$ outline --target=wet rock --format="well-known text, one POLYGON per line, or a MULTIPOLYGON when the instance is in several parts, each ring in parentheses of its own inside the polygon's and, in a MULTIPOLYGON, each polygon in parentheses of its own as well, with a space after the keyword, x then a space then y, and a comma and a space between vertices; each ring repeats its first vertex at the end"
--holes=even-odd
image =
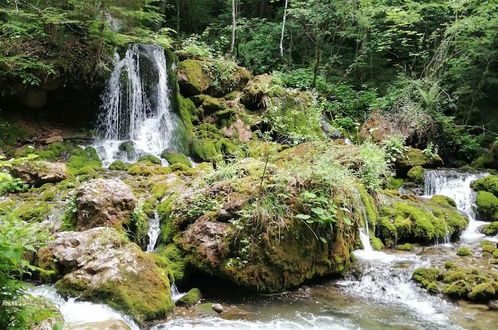
POLYGON ((179 85, 182 95, 189 96, 196 95, 200 94, 204 92, 208 89, 211 82, 210 78, 203 70, 203 61, 193 60, 189 59, 189 60, 182 61, 179 65, 178 76, 178 81, 179 85))
POLYGON ((191 306, 195 305, 202 299, 202 295, 200 290, 198 288, 194 288, 190 290, 184 295, 181 298, 177 300, 175 304, 178 306, 191 306))
POLYGON ((214 311, 218 313, 222 313, 224 310, 223 306, 221 304, 217 303, 211 306, 214 311))
POLYGON ((63 163, 55 163, 43 161, 28 161, 30 162, 25 162, 16 166, 11 169, 12 176, 19 178, 26 182, 30 185, 38 187, 46 183, 56 183, 67 179, 68 175, 67 166, 63 163))
POLYGON ((397 126, 393 124, 391 120, 385 116, 383 114, 381 110, 377 110, 372 112, 369 117, 362 126, 360 130, 360 137, 365 140, 371 139, 375 142, 380 142, 385 140, 392 136, 398 135, 401 136, 401 132, 397 126))
POLYGON ((95 179, 89 181, 80 187, 76 195, 76 204, 77 208, 76 215, 76 224, 78 230, 84 230, 96 227, 104 226, 113 227, 118 226, 129 221, 134 210, 137 205, 137 200, 128 186, 120 180, 112 179, 95 179))
POLYGON ((126 142, 122 142, 119 146, 119 151, 125 153, 127 157, 128 160, 130 160, 136 157, 136 154, 135 145, 133 141, 124 141, 126 142))
POLYGON ((109 321, 97 322, 85 323, 74 325, 69 326, 69 330, 86 330, 90 329, 95 330, 131 330, 130 326, 128 324, 121 320, 107 320, 109 321))
POLYGON ((498 310, 498 300, 491 300, 488 304, 489 308, 492 310, 498 310))
POLYGON ((56 287, 62 295, 78 296, 84 299, 105 303, 116 309, 129 314, 140 322, 164 317, 173 307, 170 296, 170 289, 168 281, 157 267, 152 257, 143 252, 136 244, 130 242, 120 233, 116 229, 100 227, 81 232, 63 232, 55 234, 55 240, 39 250, 37 254, 40 266, 54 271, 57 280, 56 287))

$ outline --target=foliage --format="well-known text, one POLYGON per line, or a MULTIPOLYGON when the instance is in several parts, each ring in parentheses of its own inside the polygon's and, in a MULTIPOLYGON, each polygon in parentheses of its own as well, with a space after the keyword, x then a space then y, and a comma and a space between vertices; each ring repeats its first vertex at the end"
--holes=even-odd
POLYGON ((10 175, 6 173, 0 172, 0 196, 6 193, 14 193, 24 191, 28 189, 28 185, 20 179, 18 178, 14 178, 10 175))
POLYGON ((0 306, 0 328, 5 329, 26 329, 31 325, 51 316, 51 312, 37 305, 34 300, 24 299, 25 291, 25 285, 20 279, 24 276, 29 275, 35 271, 43 271, 29 263, 25 256, 36 252, 36 249, 48 239, 48 234, 44 228, 40 225, 35 223, 30 224, 7 215, 2 215, 0 218, 0 306))

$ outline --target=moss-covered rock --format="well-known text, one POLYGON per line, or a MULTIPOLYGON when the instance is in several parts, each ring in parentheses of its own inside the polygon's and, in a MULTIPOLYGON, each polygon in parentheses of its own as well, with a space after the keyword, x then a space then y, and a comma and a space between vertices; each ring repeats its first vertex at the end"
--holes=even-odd
POLYGON ((424 173, 425 171, 423 167, 421 166, 414 166, 408 171, 407 176, 410 181, 419 184, 423 184, 424 182, 424 173))
POLYGON ((440 276, 440 272, 438 269, 430 268, 419 268, 414 271, 412 275, 412 279, 418 283, 423 287, 426 288, 433 283, 438 280, 440 276))
POLYGON ((398 250, 405 251, 412 251, 413 249, 413 245, 409 243, 403 243, 405 244, 400 244, 396 246, 397 251, 398 250))
POLYGON ((201 94, 207 90, 211 84, 211 80, 209 76, 203 69, 203 62, 196 60, 189 59, 179 63, 178 76, 178 81, 182 95, 189 96, 201 94))
POLYGON ((109 165, 109 169, 112 170, 119 170, 124 171, 128 170, 131 165, 131 164, 118 160, 116 161, 115 161, 109 165))
POLYGON ((172 152, 171 152, 167 150, 161 154, 161 157, 167 160, 170 165, 177 164, 182 164, 186 166, 187 167, 192 167, 190 160, 185 154, 172 152))
POLYGON ((79 148, 74 149, 69 159, 67 164, 69 171, 72 175, 94 175, 102 170, 102 162, 96 151, 93 147, 87 147, 83 149, 79 148))
POLYGON ((30 185, 38 187, 46 183, 56 183, 68 178, 68 171, 66 165, 63 163, 54 163, 43 161, 38 161, 29 161, 23 162, 12 167, 11 172, 12 176, 19 178, 30 185))
POLYGON ((471 183, 471 187, 476 191, 485 191, 493 194, 498 197, 498 176, 494 175, 490 175, 483 178, 477 180, 471 183))
POLYGON ((186 294, 179 299, 174 303, 178 306, 191 306, 196 305, 202 298, 202 294, 201 292, 198 288, 194 288, 189 290, 186 294))
POLYGON ((161 159, 156 156, 152 155, 148 154, 150 155, 144 155, 140 157, 139 156, 138 162, 144 161, 148 161, 149 162, 157 165, 161 165, 162 164, 161 159))
POLYGON ((488 225, 485 225, 482 229, 482 231, 485 235, 490 236, 494 236, 498 234, 498 221, 495 221, 488 225))
POLYGON ((140 161, 133 164, 128 168, 127 172, 132 175, 143 176, 151 176, 163 174, 168 174, 172 172, 172 169, 168 167, 164 167, 160 165, 152 163, 149 161, 140 161))
POLYGON ((496 288, 497 283, 495 281, 494 283, 490 281, 491 282, 481 283, 472 288, 472 289, 468 295, 468 296, 471 300, 480 302, 484 301, 488 301, 495 296, 496 292, 496 288))
POLYGON ((401 156, 395 161, 396 175, 399 177, 405 177, 410 169, 416 166, 419 166, 423 168, 434 168, 442 166, 443 162, 441 158, 437 155, 432 155, 432 157, 427 156, 422 150, 414 148, 408 147, 402 156, 401 156))
POLYGON ((168 280, 163 276, 151 257, 141 251, 137 245, 130 243, 116 230, 109 228, 96 228, 83 232, 64 232, 57 234, 54 242, 39 250, 38 255, 41 264, 54 264, 51 268, 57 270, 57 277, 56 288, 64 295, 70 295, 107 304, 114 308, 125 312, 140 322, 164 317, 173 307, 170 296, 170 289, 168 280))
POLYGON ((469 248, 465 247, 461 247, 457 250, 456 254, 459 256, 470 256, 472 255, 472 251, 469 248))
POLYGON ((489 192, 485 191, 479 191, 477 195, 476 202, 478 216, 483 220, 490 221, 498 221, 498 197, 489 192))
POLYGON ((136 155, 135 145, 133 141, 125 141, 120 144, 118 148, 120 152, 124 153, 126 156, 128 160, 134 159, 136 155))
POLYGON ((468 221, 456 208, 452 203, 451 199, 435 196, 431 200, 427 200, 413 196, 403 199, 395 193, 389 196, 383 195, 384 205, 381 209, 381 217, 377 229, 378 235, 386 245, 393 246, 397 243, 417 243, 430 244, 438 241, 442 241, 448 237, 454 240, 458 238, 460 233, 465 229, 468 221))

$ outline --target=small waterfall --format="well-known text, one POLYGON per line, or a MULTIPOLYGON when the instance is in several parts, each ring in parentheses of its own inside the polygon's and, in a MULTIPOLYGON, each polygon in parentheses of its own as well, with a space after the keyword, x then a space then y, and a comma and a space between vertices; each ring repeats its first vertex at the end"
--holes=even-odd
POLYGON ((458 209, 468 217, 469 221, 467 229, 462 233, 461 240, 467 243, 475 242, 484 237, 477 229, 486 222, 477 221, 475 211, 475 201, 476 195, 470 186, 472 182, 487 175, 487 173, 466 173, 451 169, 425 170, 425 196, 442 195, 452 198, 455 202, 458 209))
POLYGON ((156 209, 153 215, 149 220, 148 237, 149 239, 148 244, 145 251, 150 253, 154 251, 160 231, 160 218, 158 213, 156 209))
POLYGON ((55 304, 61 312, 65 322, 69 325, 73 325, 96 322, 102 322, 110 320, 123 320, 133 330, 138 330, 140 329, 137 324, 133 321, 131 317, 116 311, 108 306, 103 304, 98 304, 85 301, 80 301, 75 298, 70 298, 66 300, 59 295, 53 287, 45 285, 41 285, 28 291, 29 295, 41 297, 45 298, 55 304))
POLYGON ((183 293, 179 291, 175 283, 171 283, 171 299, 174 303, 175 302, 185 295, 187 293, 183 293))
POLYGON ((115 66, 102 97, 101 113, 99 117, 98 131, 101 138, 95 146, 106 166, 115 160, 136 161, 141 154, 150 154, 159 155, 165 148, 175 149, 175 131, 179 124, 179 119, 177 115, 172 109, 170 102, 170 89, 168 83, 168 69, 163 47, 150 44, 134 44, 129 47, 122 59, 117 52, 115 56, 115 66), (124 141, 128 143, 124 148, 124 141))

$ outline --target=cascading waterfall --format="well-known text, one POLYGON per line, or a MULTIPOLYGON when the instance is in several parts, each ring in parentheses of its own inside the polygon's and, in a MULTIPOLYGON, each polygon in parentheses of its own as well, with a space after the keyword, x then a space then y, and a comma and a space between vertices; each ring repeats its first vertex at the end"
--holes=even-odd
POLYGON ((177 149, 178 142, 175 136, 175 132, 180 122, 178 116, 172 109, 170 102, 170 89, 168 83, 168 69, 163 47, 150 44, 135 44, 130 46, 123 58, 115 53, 115 66, 102 97, 101 113, 99 118, 98 129, 101 138, 95 145, 106 167, 114 160, 136 161, 140 155, 146 154, 158 155, 166 149, 177 149))
POLYGON ((160 232, 160 218, 158 213, 157 210, 155 210, 152 217, 149 219, 148 238, 148 244, 145 251, 150 253, 154 251, 160 232))
POLYGON ((171 283, 171 299, 174 303, 175 302, 185 295, 187 293, 180 292, 177 287, 175 283, 171 283))
POLYGON ((466 243, 472 243, 481 239, 485 236, 479 232, 478 228, 486 222, 476 220, 475 207, 475 200, 476 196, 470 185, 474 181, 487 175, 487 173, 466 173, 451 169, 441 169, 437 170, 425 170, 425 190, 424 192, 425 196, 442 195, 452 198, 455 201, 457 208, 467 216, 469 220, 468 226, 461 236, 461 240, 466 243))

